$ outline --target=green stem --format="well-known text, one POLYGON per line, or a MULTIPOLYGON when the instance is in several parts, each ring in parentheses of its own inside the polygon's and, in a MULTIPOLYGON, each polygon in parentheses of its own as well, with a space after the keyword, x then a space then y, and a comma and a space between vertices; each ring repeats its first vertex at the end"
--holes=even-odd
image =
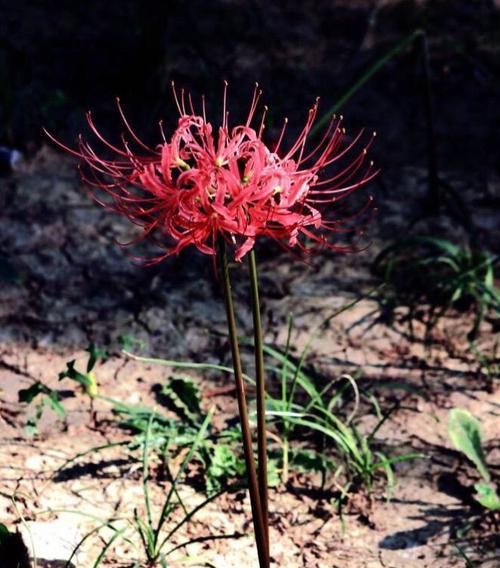
MULTIPOLYGON (((285 411, 289 410, 287 395, 288 369, 288 359, 290 351, 291 338, 293 325, 293 315, 289 313, 288 320, 287 338, 281 375, 281 402, 282 410, 285 411)), ((282 448, 283 452, 282 471, 282 481, 286 484, 288 480, 289 470, 289 442, 290 422, 283 417, 283 430, 282 437, 283 441, 282 448)))
POLYGON ((373 64, 336 102, 320 120, 310 129, 309 138, 315 136, 328 122, 333 114, 340 110, 351 97, 362 87, 391 60, 419 37, 422 35, 422 30, 415 30, 410 35, 406 36, 396 45, 373 64))
POLYGON ((242 433, 243 446, 247 472, 252 514, 260 568, 269 568, 269 557, 265 530, 262 513, 259 490, 252 446, 252 439, 250 431, 245 391, 237 333, 236 322, 233 303, 229 270, 228 259, 222 237, 219 241, 219 251, 223 282, 225 307, 232 355, 240 421, 242 433))
POLYGON ((258 480, 263 522, 265 530, 267 546, 269 550, 268 494, 268 493, 266 427, 266 403, 265 380, 262 327, 261 321, 258 276, 255 252, 252 250, 249 254, 249 262, 251 289, 251 296, 254 336, 254 345, 257 391, 257 419, 258 441, 258 480))

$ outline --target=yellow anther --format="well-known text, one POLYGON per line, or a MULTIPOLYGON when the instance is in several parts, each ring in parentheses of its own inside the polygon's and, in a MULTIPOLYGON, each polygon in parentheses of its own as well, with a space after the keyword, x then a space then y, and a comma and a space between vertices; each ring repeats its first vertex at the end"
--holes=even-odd
POLYGON ((242 183, 245 184, 249 182, 253 174, 253 172, 254 171, 250 170, 248 172, 243 175, 242 179, 242 183))
POLYGON ((176 165, 182 168, 187 171, 187 170, 191 169, 190 168, 189 164, 180 158, 177 158, 176 161, 176 165))

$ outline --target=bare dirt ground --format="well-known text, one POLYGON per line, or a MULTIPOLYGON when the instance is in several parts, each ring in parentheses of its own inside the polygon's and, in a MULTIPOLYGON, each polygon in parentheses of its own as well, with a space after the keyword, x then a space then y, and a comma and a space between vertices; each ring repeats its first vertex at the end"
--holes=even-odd
MULTIPOLYGON (((2 217, 0 221, 2 238, 12 251, 18 282, 5 283, 1 288, 0 373, 0 520, 19 527, 28 543, 33 539, 41 566, 58 566, 96 521, 77 513, 105 517, 132 514, 135 507, 141 508, 140 463, 128 460, 120 447, 82 457, 60 473, 56 470, 67 460, 89 448, 127 439, 112 420, 110 406, 99 400, 91 414, 87 398, 74 394, 62 400, 69 414, 65 424, 46 411, 38 437, 30 438, 23 429, 32 410, 18 403, 18 391, 38 380, 64 391, 57 378, 68 360, 85 358, 84 348, 91 342, 109 347, 111 357, 96 369, 101 394, 132 403, 157 404, 153 387, 169 377, 169 369, 128 360, 119 350, 118 336, 126 333, 145 343, 144 353, 165 358, 228 363, 229 352, 223 336, 225 314, 206 259, 194 253, 147 270, 130 264, 112 240, 131 237, 129 226, 90 203, 79 185, 72 162, 45 148, 18 175, 1 180, 2 217)), ((478 566, 492 568, 500 564, 494 517, 477 521, 478 510, 472 498, 475 473, 452 448, 446 434, 446 417, 451 406, 466 408, 482 421, 489 461, 496 472, 500 464, 498 437, 500 395, 495 377, 490 380, 467 348, 468 314, 451 313, 435 328, 431 347, 409 337, 406 324, 382 322, 376 300, 365 299, 333 320, 314 342, 308 363, 323 379, 361 371, 360 384, 382 383, 376 394, 383 406, 399 405, 377 434, 376 443, 391 452, 420 451, 427 457, 397 465, 397 483, 392 500, 386 501, 382 487, 376 487, 371 507, 362 496, 346 509, 343 526, 331 502, 335 490, 319 492, 317 478, 298 474, 271 491, 271 540, 275 565, 297 567, 379 568, 465 566, 452 543, 457 529, 468 519, 477 519, 462 546, 478 566), (381 385, 390 380, 413 387, 415 391, 399 394, 381 385)), ((382 219, 371 230, 372 248, 356 256, 321 255, 307 265, 263 242, 260 247, 262 291, 267 343, 284 346, 286 316, 292 311, 296 320, 292 342, 298 353, 314 328, 337 308, 370 289, 376 283, 368 268, 376 253, 412 207, 423 173, 409 168, 399 173, 398 190, 381 196, 382 219)), ((256 567, 248 499, 242 493, 217 499, 178 535, 175 545, 195 536, 226 534, 235 538, 198 543, 181 550, 172 565, 182 565, 188 555, 193 566, 256 567)), ((464 195, 474 203, 475 220, 487 229, 491 243, 500 242, 491 211, 478 188, 468 185, 464 195)), ((251 325, 245 269, 235 270, 240 332, 249 335, 251 325)), ((232 393, 205 397, 204 405, 216 404, 216 422, 222 430, 228 417, 236 414, 232 393)), ((188 373, 200 384, 203 394, 231 383, 219 373, 188 373)), ((103 543, 89 541, 73 562, 79 567, 91 566, 103 543)), ((495 338, 494 321, 483 324, 478 348, 485 354, 493 353, 495 338)), ((105 566, 129 566, 131 551, 119 543, 105 566)), ((448 235, 460 232, 451 221, 427 220, 429 230, 448 235)), ((182 492, 186 503, 195 504, 203 497, 188 484, 182 492)), ((154 488, 153 503, 158 508, 167 483, 160 479, 154 488)), ((499 187, 490 184, 488 189, 498 195, 499 187)))

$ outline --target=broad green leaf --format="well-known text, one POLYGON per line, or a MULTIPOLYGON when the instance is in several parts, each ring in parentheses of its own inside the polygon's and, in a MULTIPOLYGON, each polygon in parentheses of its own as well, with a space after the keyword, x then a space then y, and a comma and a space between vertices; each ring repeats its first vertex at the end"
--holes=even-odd
POLYGON ((62 380, 66 378, 75 381, 84 387, 85 392, 91 397, 95 397, 98 391, 95 376, 93 372, 89 371, 85 374, 78 371, 75 367, 75 360, 67 362, 67 367, 66 371, 59 373, 59 380, 62 380))
POLYGON ((107 353, 105 349, 98 348, 92 344, 91 344, 89 348, 86 350, 89 354, 89 358, 87 364, 87 374, 91 372, 95 366, 98 360, 102 360, 107 357, 107 353))
POLYGON ((206 489, 208 495, 212 495, 221 490, 222 486, 227 484, 227 480, 232 477, 245 475, 245 462, 227 445, 220 443, 215 446, 210 457, 210 464, 206 471, 206 489))
POLYGON ((66 418, 66 412, 59 400, 59 398, 56 392, 52 391, 51 393, 46 396, 44 400, 46 405, 47 405, 61 418, 66 418))
POLYGON ((484 507, 490 510, 495 511, 500 510, 500 497, 492 486, 484 483, 476 483, 474 486, 477 492, 475 499, 484 507))
POLYGON ((203 417, 201 406, 201 399, 198 386, 188 377, 173 376, 162 386, 161 393, 172 403, 182 416, 184 416, 194 423, 199 423, 203 417))
POLYGON ((42 394, 46 394, 50 393, 50 389, 41 382, 36 382, 26 389, 19 390, 18 395, 18 401, 21 402, 30 404, 38 395, 42 394))
POLYGON ((460 451, 465 454, 468 459, 473 462, 481 476, 488 482, 490 481, 490 475, 486 463, 482 447, 482 435, 481 426, 478 420, 472 416, 469 412, 463 409, 454 408, 449 412, 448 423, 448 433, 451 440, 455 447, 460 451))

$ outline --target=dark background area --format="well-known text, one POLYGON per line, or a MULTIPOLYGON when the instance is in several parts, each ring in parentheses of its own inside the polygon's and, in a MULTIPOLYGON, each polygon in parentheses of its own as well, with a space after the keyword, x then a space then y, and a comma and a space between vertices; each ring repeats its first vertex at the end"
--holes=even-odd
MULTIPOLYGON (((270 106, 269 131, 272 137, 285 115, 298 127, 315 97, 321 95, 323 112, 327 110, 374 61, 416 28, 425 28, 429 38, 438 149, 441 167, 486 183, 490 175, 498 175, 500 13, 493 0, 292 1, 232 0, 174 0, 159 2, 132 0, 75 2, 71 1, 0 0, 0 143, 32 152, 43 143, 42 124, 68 142, 84 127, 84 110, 93 109, 104 132, 119 129, 113 98, 119 94, 134 126, 152 144, 159 140, 156 123, 161 116, 169 123, 176 115, 170 92, 171 80, 192 90, 194 94, 205 93, 214 110, 220 105, 223 78, 230 82, 230 103, 233 116, 246 110, 255 80, 263 86, 266 103, 270 106)), ((374 154, 386 170, 408 164, 425 165, 425 136, 421 84, 422 72, 421 55, 413 45, 395 58, 343 107, 349 128, 364 126, 380 132, 374 154)))

